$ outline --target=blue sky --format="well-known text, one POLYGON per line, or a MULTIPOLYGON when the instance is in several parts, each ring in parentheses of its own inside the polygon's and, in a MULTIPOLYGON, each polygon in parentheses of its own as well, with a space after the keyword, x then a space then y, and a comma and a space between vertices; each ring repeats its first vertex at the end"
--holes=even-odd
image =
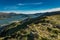
POLYGON ((47 10, 51 9, 49 10, 56 8, 56 9, 60 8, 60 0, 0 0, 0 11, 11 11, 9 12, 13 11, 17 12, 15 11, 20 12, 18 11, 22 12, 26 12, 24 11, 28 12, 31 11, 29 12, 34 11, 47 10))

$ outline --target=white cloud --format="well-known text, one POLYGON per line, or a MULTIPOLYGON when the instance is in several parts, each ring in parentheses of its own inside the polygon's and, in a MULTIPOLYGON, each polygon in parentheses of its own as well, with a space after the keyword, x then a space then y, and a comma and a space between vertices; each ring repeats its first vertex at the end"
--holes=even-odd
POLYGON ((25 4, 19 3, 16 5, 27 5, 25 4))
POLYGON ((31 3, 36 5, 43 4, 43 2, 42 2, 38 2, 40 3, 31 3))
POLYGON ((48 12, 59 11, 60 11, 60 8, 54 8, 50 9, 44 10, 39 10, 27 11, 17 10, 5 11, 0 11, 1 12, 5 12, 10 13, 11 12, 18 13, 29 14, 41 13, 48 12))
POLYGON ((60 8, 51 8, 53 9, 43 10, 40 12, 51 12, 56 11, 60 11, 60 8))
POLYGON ((43 2, 39 2, 37 3, 20 3, 16 4, 21 6, 22 5, 39 5, 43 4, 43 2))
POLYGON ((38 10, 26 11, 21 11, 21 13, 30 14, 41 13, 49 12, 60 11, 60 8, 53 8, 51 9, 42 10, 38 10))

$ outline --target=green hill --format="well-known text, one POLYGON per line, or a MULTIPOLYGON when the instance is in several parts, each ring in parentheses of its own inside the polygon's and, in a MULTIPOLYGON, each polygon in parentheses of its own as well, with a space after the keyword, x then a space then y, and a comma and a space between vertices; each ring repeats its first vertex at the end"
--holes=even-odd
POLYGON ((53 15, 52 14, 50 15, 45 16, 47 15, 43 16, 41 16, 36 18, 30 19, 32 18, 27 19, 27 21, 23 22, 24 21, 20 22, 16 22, 6 26, 4 29, 4 31, 3 29, 1 33, 0 34, 0 40, 60 40, 60 14, 57 14, 57 13, 53 15))

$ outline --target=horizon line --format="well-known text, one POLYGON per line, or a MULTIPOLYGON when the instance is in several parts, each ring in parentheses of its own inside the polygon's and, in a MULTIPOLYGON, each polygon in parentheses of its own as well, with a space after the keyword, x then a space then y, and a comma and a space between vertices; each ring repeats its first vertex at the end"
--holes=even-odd
POLYGON ((0 12, 7 13, 12 13, 21 14, 19 13, 26 14, 30 14, 41 13, 49 12, 60 11, 60 8, 53 8, 49 9, 43 10, 38 10, 26 11, 16 10, 4 11, 0 11, 0 12))

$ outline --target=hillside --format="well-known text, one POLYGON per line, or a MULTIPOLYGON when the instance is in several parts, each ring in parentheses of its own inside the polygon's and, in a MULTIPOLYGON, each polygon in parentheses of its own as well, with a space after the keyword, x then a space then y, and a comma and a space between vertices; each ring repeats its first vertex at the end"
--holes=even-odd
POLYGON ((0 31, 0 40, 60 40, 60 13, 53 13, 49 14, 47 13, 39 17, 35 18, 30 18, 26 19, 26 22, 25 20, 21 22, 16 22, 6 26, 0 31))
POLYGON ((19 14, 13 13, 8 13, 0 12, 0 19, 12 18, 13 16, 17 16, 19 14))

